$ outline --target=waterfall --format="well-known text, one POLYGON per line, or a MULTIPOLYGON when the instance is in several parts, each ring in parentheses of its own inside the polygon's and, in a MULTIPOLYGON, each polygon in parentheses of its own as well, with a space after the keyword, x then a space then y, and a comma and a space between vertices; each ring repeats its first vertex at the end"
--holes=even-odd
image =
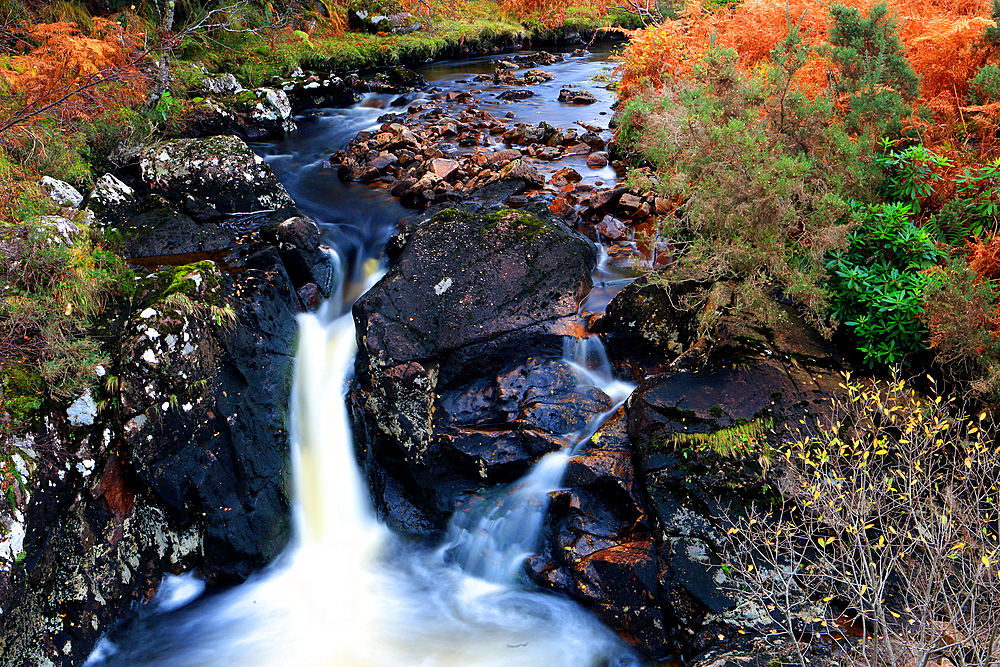
POLYGON ((494 490, 462 512, 456 512, 451 519, 448 530, 448 540, 442 550, 451 557, 469 574, 500 584, 514 581, 525 558, 536 551, 540 533, 548 508, 549 494, 559 489, 565 469, 570 459, 621 405, 635 389, 634 385, 617 380, 614 376, 603 345, 599 339, 587 337, 579 338, 567 336, 564 340, 563 360, 576 372, 578 386, 594 386, 605 392, 616 404, 610 411, 594 416, 583 430, 563 435, 566 444, 561 450, 547 454, 535 464, 525 477, 511 485, 494 490))
MULTIPOLYGON (((355 353, 354 330, 350 315, 333 318, 328 304, 321 313, 301 315, 292 405, 295 540, 277 562, 242 585, 214 594, 201 595, 189 577, 169 579, 154 602, 145 606, 129 626, 102 640, 87 662, 88 667, 410 667, 578 667, 638 664, 631 650, 587 612, 570 601, 548 594, 521 590, 484 569, 478 578, 447 561, 441 551, 405 542, 377 521, 356 461, 343 393, 355 353)), ((558 455, 545 458, 522 483, 533 497, 543 498, 562 473, 558 455)), ((537 532, 541 513, 526 528, 499 516, 491 529, 499 535, 537 532)), ((508 553, 525 547, 513 546, 499 561, 525 555, 508 553)))

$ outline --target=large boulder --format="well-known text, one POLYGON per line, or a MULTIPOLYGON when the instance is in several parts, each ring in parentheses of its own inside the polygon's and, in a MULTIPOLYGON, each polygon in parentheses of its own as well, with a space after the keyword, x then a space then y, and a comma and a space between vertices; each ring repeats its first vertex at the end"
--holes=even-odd
POLYGON ((515 479, 539 456, 560 446, 557 436, 575 428, 611 405, 604 393, 577 389, 574 373, 563 363, 550 361, 561 356, 563 334, 570 332, 579 299, 588 291, 596 257, 592 244, 563 225, 513 210, 479 215, 447 210, 411 231, 391 271, 353 307, 359 342, 356 379, 352 392, 352 409, 377 504, 393 525, 415 533, 442 528, 458 497, 483 486, 515 479))
POLYGON ((14 665, 81 665, 100 636, 155 593, 164 573, 197 569, 205 579, 219 583, 238 582, 269 561, 286 545, 290 523, 284 481, 288 450, 287 415, 297 297, 275 250, 269 263, 260 261, 230 277, 210 262, 165 267, 141 280, 132 299, 116 306, 105 331, 115 352, 113 362, 94 368, 102 384, 78 397, 67 409, 51 409, 36 431, 3 446, 17 467, 20 482, 9 491, 16 504, 10 521, 2 514, 10 538, 0 540, 0 663, 14 665), (98 412, 98 402, 115 407, 98 412))
POLYGON ((293 109, 289 98, 284 90, 268 88, 259 88, 254 90, 240 90, 230 97, 212 97, 204 99, 194 107, 194 118, 188 125, 187 134, 197 136, 232 134, 247 139, 256 139, 275 136, 294 131, 297 127, 292 115, 293 109))
POLYGON ((138 155, 142 177, 152 191, 174 201, 183 202, 185 211, 197 219, 204 221, 213 221, 225 214, 271 211, 292 205, 292 200, 266 163, 251 150, 241 139, 231 136, 218 136, 205 139, 183 139, 164 142, 146 148, 138 155))
POLYGON ((151 494, 180 526, 199 524, 203 530, 204 575, 222 581, 241 580, 276 555, 288 537, 288 504, 283 491, 282 476, 287 454, 287 414, 297 298, 280 262, 266 269, 247 269, 233 282, 208 261, 193 265, 163 268, 140 284, 134 313, 126 326, 118 375, 121 386, 121 413, 124 420, 123 451, 128 463, 151 494), (243 295, 239 301, 228 298, 230 291, 243 295))

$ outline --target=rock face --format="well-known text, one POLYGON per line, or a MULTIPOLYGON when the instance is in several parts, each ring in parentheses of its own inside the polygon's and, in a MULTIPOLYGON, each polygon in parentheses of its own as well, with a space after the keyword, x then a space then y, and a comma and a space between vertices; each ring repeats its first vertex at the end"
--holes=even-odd
POLYGON ((377 505, 392 525, 414 533, 440 530, 458 498, 492 482, 513 480, 542 454, 560 446, 556 435, 610 406, 606 396, 577 391, 568 368, 543 361, 560 355, 563 339, 580 298, 590 289, 590 273, 596 260, 593 245, 560 224, 513 210, 483 216, 448 210, 412 230, 391 271, 353 307, 359 342, 356 379, 351 397, 354 420, 377 505))
POLYGON ((141 283, 137 295, 138 310, 125 327, 121 366, 123 441, 127 461, 155 499, 181 527, 201 523, 206 578, 222 581, 240 581, 275 556, 287 540, 289 524, 281 477, 287 453, 286 416, 298 299, 280 262, 266 269, 246 269, 231 285, 210 261, 160 271, 141 283), (238 292, 244 297, 233 303, 223 295, 238 292))

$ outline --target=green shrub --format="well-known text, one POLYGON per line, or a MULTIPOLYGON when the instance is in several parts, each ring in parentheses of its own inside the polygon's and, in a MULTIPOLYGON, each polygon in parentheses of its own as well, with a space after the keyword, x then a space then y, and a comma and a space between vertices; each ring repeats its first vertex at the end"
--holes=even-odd
POLYGON ((930 277, 921 271, 935 265, 940 255, 928 233, 914 225, 910 205, 903 203, 864 206, 856 204, 853 213, 859 224, 849 235, 847 250, 831 252, 826 263, 832 317, 849 327, 858 340, 858 346, 868 366, 895 365, 905 362, 907 355, 924 349, 928 331, 920 319, 923 312, 922 293, 930 277))
POLYGON ((949 381, 957 386, 965 397, 971 399, 983 399, 993 402, 1000 398, 1000 338, 993 323, 1000 299, 1000 295, 992 283, 984 279, 968 266, 965 256, 956 256, 944 267, 934 272, 934 279, 927 284, 924 294, 922 320, 930 332, 929 345, 932 351, 935 364, 949 381))
POLYGON ((973 77, 969 81, 970 86, 969 97, 969 101, 973 104, 981 105, 1000 100, 1000 66, 993 64, 986 64, 979 69, 973 77))
POLYGON ((16 418, 10 428, 23 427, 30 418, 30 412, 41 406, 39 395, 66 398, 78 394, 96 382, 95 366, 108 362, 98 340, 90 335, 109 298, 116 294, 125 295, 134 290, 134 277, 122 258, 108 249, 108 243, 94 231, 84 228, 69 242, 58 240, 59 232, 49 227, 32 223, 0 227, 0 278, 5 284, 4 298, 0 303, 0 365, 4 368, 6 393, 13 382, 15 404, 3 407, 16 418), (26 378, 31 379, 30 391, 25 390, 26 378), (7 369, 19 369, 13 377, 7 369))
POLYGON ((866 18, 855 8, 835 3, 830 8, 832 20, 829 37, 830 56, 840 69, 841 77, 838 87, 851 95, 846 125, 850 131, 863 131, 879 136, 895 136, 902 130, 902 118, 911 113, 905 102, 915 99, 918 93, 918 79, 906 57, 898 32, 898 18, 890 13, 885 2, 878 2, 869 11, 866 18))

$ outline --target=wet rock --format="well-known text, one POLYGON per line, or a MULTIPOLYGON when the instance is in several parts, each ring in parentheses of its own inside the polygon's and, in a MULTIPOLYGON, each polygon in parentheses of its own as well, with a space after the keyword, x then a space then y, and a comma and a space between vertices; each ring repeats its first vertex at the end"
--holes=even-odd
POLYGON ((488 161, 491 166, 502 167, 514 160, 519 160, 522 156, 521 150, 513 149, 502 149, 489 155, 488 161))
POLYGON ((520 66, 529 66, 534 65, 545 66, 565 61, 562 55, 553 54, 543 51, 531 54, 518 54, 511 59, 520 66))
POLYGON ((526 84, 531 85, 548 81, 556 78, 554 74, 537 69, 532 69, 525 72, 522 78, 526 84))
POLYGON ((148 260, 167 263, 171 257, 200 253, 204 256, 224 256, 237 244, 237 236, 232 231, 214 223, 199 224, 192 217, 168 207, 160 207, 131 218, 117 227, 125 239, 125 253, 134 263, 144 263, 148 260))
POLYGON ((544 176, 533 166, 527 163, 519 159, 510 162, 500 171, 500 180, 519 180, 525 182, 529 187, 540 188, 544 187, 545 181, 544 176))
POLYGON ((577 171, 570 167, 566 167, 555 172, 549 182, 557 187, 562 187, 570 183, 578 183, 582 181, 582 177, 577 171))
POLYGON ((460 166, 458 161, 449 159, 437 158, 430 161, 429 168, 439 179, 446 180, 456 173, 460 166))
POLYGON ((566 104, 583 105, 589 105, 597 102, 597 98, 589 91, 566 88, 561 89, 558 97, 558 101, 566 104))
POLYGON ((608 165, 608 160, 606 156, 596 153, 591 153, 587 158, 587 165, 591 168, 601 168, 608 165))
POLYGON ((610 216, 605 216, 595 227, 596 231, 603 236, 613 241, 620 241, 626 239, 629 235, 629 228, 619 220, 610 216))
POLYGON ((398 94, 411 92, 427 88, 428 84, 425 77, 405 67, 396 67, 384 72, 378 73, 371 81, 372 88, 377 92, 398 94))
POLYGON ((535 144, 548 145, 552 145, 553 141, 560 135, 559 130, 543 120, 538 126, 535 126, 524 123, 519 123, 514 127, 506 131, 503 136, 505 143, 513 145, 531 145, 535 144))
POLYGON ((324 296, 317 285, 314 283, 307 283, 297 290, 297 293, 305 311, 310 312, 317 310, 322 303, 324 296))
POLYGON ((666 280, 644 276, 629 284, 609 303, 606 312, 611 330, 606 337, 610 354, 627 349, 632 357, 672 360, 686 350, 697 338, 697 315, 699 305, 712 284, 710 280, 694 277, 686 278, 676 277, 666 280))
POLYGON ((94 214, 97 224, 103 226, 117 227, 141 210, 142 206, 133 189, 111 174, 106 174, 97 180, 85 203, 85 208, 94 214))
POLYGON ((208 221, 222 214, 276 210, 292 204, 291 199, 263 159, 255 155, 243 141, 235 137, 222 136, 206 139, 186 139, 163 142, 144 149, 139 155, 139 164, 143 178, 152 190, 172 200, 193 204, 187 207, 194 217, 208 221))
POLYGON ((166 509, 171 520, 184 527, 198 524, 202 527, 205 575, 221 581, 239 581, 275 556, 283 548, 289 533, 289 508, 281 480, 288 444, 285 422, 298 298, 279 261, 264 269, 246 269, 231 286, 210 261, 194 265, 165 268, 145 280, 137 291, 137 308, 127 325, 121 354, 122 409, 126 460, 153 498, 166 509), (231 302, 228 293, 241 293, 242 300, 231 302))
POLYGON ((602 209, 610 205, 616 204, 624 194, 628 192, 628 188, 615 188, 610 190, 606 190, 596 191, 591 194, 590 201, 591 208, 598 210, 602 209))
MULTIPOLYGON (((352 403, 356 431, 365 443, 370 481, 393 477, 411 505, 441 527, 458 498, 485 483, 513 479, 540 455, 559 446, 552 430, 579 424, 608 405, 606 397, 575 393, 574 377, 565 365, 520 361, 541 351, 557 357, 562 347, 561 336, 581 294, 589 288, 594 256, 591 244, 559 223, 512 211, 478 216, 447 210, 412 231, 394 266, 378 285, 356 303, 354 311, 360 344, 352 403), (505 400, 489 406, 489 396, 506 396, 505 400)), ((378 499, 385 490, 373 481, 373 489, 383 513, 393 511, 389 503, 378 499)), ((393 520, 405 524, 405 516, 393 520)))
POLYGON ((524 89, 512 89, 503 92, 497 96, 499 100, 506 101, 517 101, 529 98, 535 96, 535 92, 524 89))
POLYGON ((642 480, 634 465, 634 451, 626 432, 624 411, 619 410, 569 462, 563 481, 565 489, 554 498, 549 511, 547 537, 539 554, 528 559, 526 569, 530 577, 541 586, 568 594, 592 606, 596 614, 649 656, 662 659, 674 648, 671 637, 672 611, 660 599, 658 575, 659 569, 654 517, 648 510, 642 480))
POLYGON ((318 73, 304 73, 294 78, 278 80, 277 84, 287 95, 292 107, 293 113, 300 113, 308 109, 325 107, 342 108, 352 106, 360 102, 362 98, 359 91, 342 78, 318 73))

